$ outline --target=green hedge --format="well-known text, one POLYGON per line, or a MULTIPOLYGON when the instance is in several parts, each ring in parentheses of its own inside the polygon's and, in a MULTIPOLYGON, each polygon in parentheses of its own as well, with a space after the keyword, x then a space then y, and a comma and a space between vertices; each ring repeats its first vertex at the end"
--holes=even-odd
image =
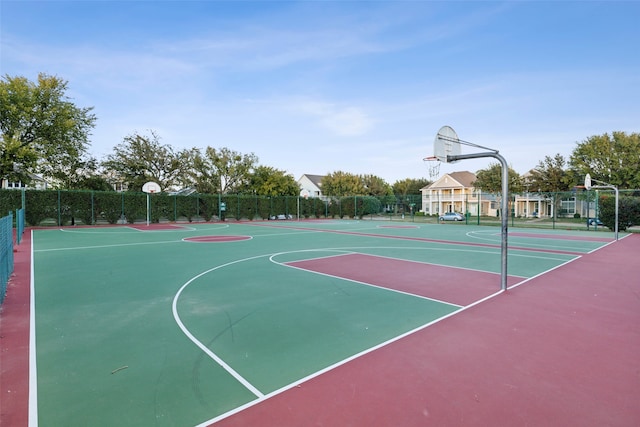
MULTIPOLYGON (((147 220, 147 194, 134 192, 67 191, 61 190, 24 190, 26 223, 31 226, 50 225, 62 226, 66 225, 107 223, 111 224, 143 222, 147 220)), ((163 194, 150 194, 150 221, 156 223, 162 221, 174 221, 219 220, 221 202, 227 206, 222 218, 241 220, 267 219, 279 215, 297 216, 299 207, 301 217, 309 218, 313 217, 320 218, 328 214, 327 204, 322 199, 307 199, 290 196, 281 196, 271 197, 251 195, 221 195, 195 194, 187 196, 163 194)), ((12 212, 22 207, 22 190, 0 190, 0 209, 5 212, 12 212)))
MULTIPOLYGON (((392 196, 379 198, 371 196, 352 196, 326 199, 289 196, 264 196, 233 194, 216 195, 206 194, 194 194, 187 196, 162 193, 149 195, 150 213, 150 221, 156 223, 162 221, 210 221, 219 219, 221 202, 225 204, 223 219, 250 220, 260 219, 264 220, 281 215, 305 218, 352 218, 378 214, 384 211, 408 211, 409 199, 392 196)), ((5 212, 14 211, 22 206, 22 196, 24 192, 26 221, 29 226, 41 225, 108 224, 145 222, 147 218, 147 194, 139 192, 41 190, 0 190, 0 208, 5 212)))

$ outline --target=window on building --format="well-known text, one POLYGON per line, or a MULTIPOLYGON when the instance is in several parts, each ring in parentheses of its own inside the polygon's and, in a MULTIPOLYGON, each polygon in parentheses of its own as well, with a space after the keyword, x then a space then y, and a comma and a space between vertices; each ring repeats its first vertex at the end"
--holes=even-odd
POLYGON ((7 188, 14 189, 19 189, 26 188, 26 185, 20 181, 16 181, 18 182, 7 182, 7 188))
POLYGON ((565 199, 561 200, 560 211, 560 215, 567 216, 571 216, 575 214, 576 212, 576 202, 575 198, 568 198, 570 199, 565 199))

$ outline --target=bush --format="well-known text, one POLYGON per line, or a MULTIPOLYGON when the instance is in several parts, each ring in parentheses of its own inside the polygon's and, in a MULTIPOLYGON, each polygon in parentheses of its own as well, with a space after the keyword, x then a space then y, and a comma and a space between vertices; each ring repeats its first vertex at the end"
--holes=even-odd
MULTIPOLYGON (((618 231, 624 231, 629 227, 640 224, 640 198, 628 196, 619 197, 618 216, 618 231)), ((615 230, 615 197, 611 195, 602 195, 599 202, 600 208, 600 221, 611 230, 615 230)))

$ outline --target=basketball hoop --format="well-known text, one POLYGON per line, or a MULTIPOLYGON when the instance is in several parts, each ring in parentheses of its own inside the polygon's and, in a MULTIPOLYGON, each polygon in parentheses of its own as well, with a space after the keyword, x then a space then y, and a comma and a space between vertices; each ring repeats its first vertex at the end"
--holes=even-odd
POLYGON ((457 160, 451 160, 449 156, 457 156, 461 154, 461 145, 457 133, 449 126, 442 126, 438 132, 434 141, 433 151, 434 155, 440 162, 451 163, 457 162, 457 160))
POLYGON ((156 193, 161 191, 160 185, 155 182, 152 181, 145 183, 142 188, 142 191, 148 194, 156 193))
POLYGON ((585 176, 584 183, 584 187, 586 190, 590 190, 592 187, 592 180, 590 174, 587 173, 585 176))
POLYGON ((149 181, 144 184, 141 190, 147 194, 147 226, 149 226, 150 222, 150 215, 151 207, 150 198, 150 194, 156 193, 161 191, 160 185, 158 183, 151 181, 149 181))
POLYGON ((430 163, 428 167, 429 175, 429 180, 434 181, 439 177, 441 161, 435 156, 431 156, 423 158, 423 161, 428 162, 430 163))

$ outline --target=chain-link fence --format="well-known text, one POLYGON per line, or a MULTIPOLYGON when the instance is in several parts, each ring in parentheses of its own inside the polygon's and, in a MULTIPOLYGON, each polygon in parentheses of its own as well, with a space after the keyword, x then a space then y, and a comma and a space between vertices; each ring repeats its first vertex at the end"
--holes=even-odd
POLYGON ((0 306, 4 300, 6 293, 8 281, 14 269, 13 248, 13 215, 10 214, 0 219, 0 306))
MULTIPOLYGON (((203 222, 223 220, 261 220, 329 218, 438 223, 447 211, 461 213, 458 223, 485 225, 500 225, 502 212, 500 195, 474 191, 442 190, 428 192, 422 195, 394 195, 378 197, 357 195, 340 197, 327 196, 310 198, 291 196, 264 196, 240 194, 199 194, 183 195, 118 192, 46 190, 0 190, 0 208, 7 212, 24 207, 25 223, 31 226, 54 226, 137 223, 142 222, 203 222)), ((510 195, 508 215, 512 226, 552 228, 556 226, 582 228, 603 226, 598 222, 601 200, 614 192, 592 190, 549 193, 526 193, 510 195)), ((619 191, 622 198, 638 198, 640 191, 619 191)))

